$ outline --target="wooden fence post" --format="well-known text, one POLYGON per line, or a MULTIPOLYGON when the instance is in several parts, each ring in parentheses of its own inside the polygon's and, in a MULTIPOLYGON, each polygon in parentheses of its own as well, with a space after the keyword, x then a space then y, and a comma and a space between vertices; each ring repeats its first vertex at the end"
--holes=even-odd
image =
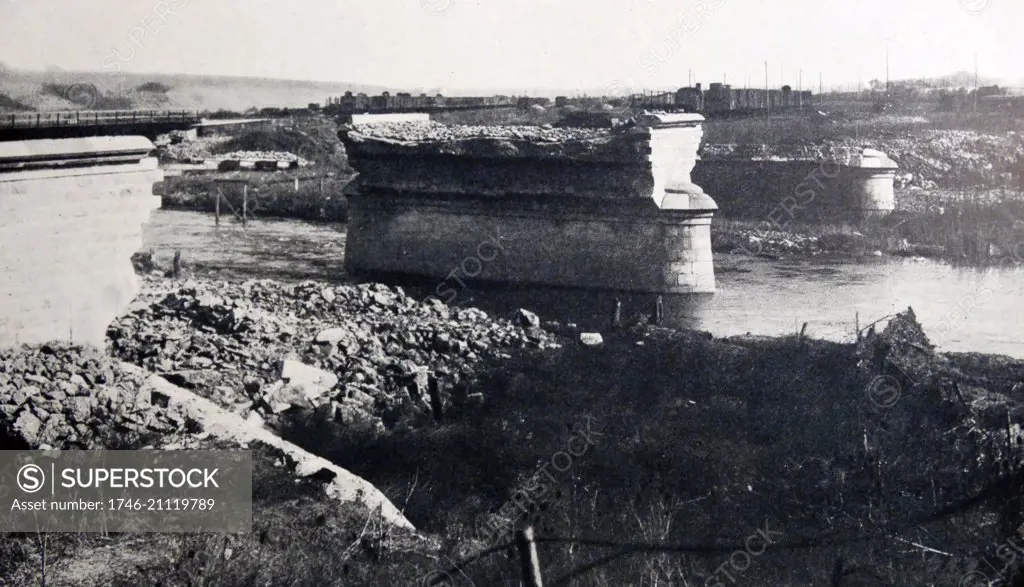
POLYGON ((431 404, 432 413, 435 421, 440 422, 443 418, 443 407, 439 390, 439 383, 436 377, 432 374, 430 374, 428 380, 428 391, 431 404))
POLYGON ((652 318, 652 323, 655 325, 661 325, 664 319, 664 315, 663 298, 659 295, 656 300, 655 305, 655 310, 654 314, 652 318))
POLYGON ((617 328, 621 326, 621 313, 622 305, 620 300, 616 298, 615 303, 611 326, 614 328, 617 328))
POLYGON ((539 561, 534 540, 534 533, 532 527, 528 526, 516 533, 516 543, 521 565, 523 580, 524 587, 542 587, 542 579, 540 569, 539 561))
POLYGON ((247 207, 248 195, 247 184, 243 184, 243 215, 242 220, 243 228, 247 228, 247 207))
POLYGON ((215 206, 215 228, 219 229, 220 221, 220 204, 221 192, 219 186, 216 187, 215 206))

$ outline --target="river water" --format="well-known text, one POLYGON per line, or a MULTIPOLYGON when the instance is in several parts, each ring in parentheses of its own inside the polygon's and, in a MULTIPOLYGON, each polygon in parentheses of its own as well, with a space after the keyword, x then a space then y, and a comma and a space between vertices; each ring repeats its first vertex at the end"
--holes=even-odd
MULTIPOLYGON (((995 353, 1024 359, 1024 260, 989 269, 962 268, 923 259, 871 258, 856 261, 821 258, 772 260, 735 255, 717 255, 716 262, 717 293, 712 296, 665 296, 663 302, 665 325, 702 329, 720 337, 740 334, 775 335, 796 333, 806 324, 809 337, 851 341, 858 319, 861 327, 911 306, 932 342, 942 350, 995 353)), ((157 210, 144 233, 144 248, 155 250, 160 261, 166 263, 178 248, 186 262, 197 266, 203 274, 235 278, 317 279, 347 281, 343 268, 344 226, 313 225, 291 220, 256 219, 243 231, 239 223, 229 218, 217 229, 211 214, 157 210)), ((624 321, 637 320, 654 312, 655 297, 607 292, 471 284, 464 290, 451 281, 458 294, 454 304, 468 305, 503 314, 521 307, 536 311, 543 319, 574 323, 595 330, 608 327, 618 301, 624 321)), ((430 293, 436 284, 407 284, 417 293, 430 293)))

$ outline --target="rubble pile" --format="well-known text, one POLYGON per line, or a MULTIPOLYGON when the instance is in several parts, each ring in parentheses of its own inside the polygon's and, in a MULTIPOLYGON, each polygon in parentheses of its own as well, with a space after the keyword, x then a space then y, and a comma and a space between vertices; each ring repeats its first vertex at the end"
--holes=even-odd
POLYGON ((218 144, 228 141, 232 137, 222 136, 215 136, 211 137, 202 137, 196 140, 171 144, 158 144, 157 157, 163 162, 192 163, 198 163, 215 158, 214 152, 218 144))
POLYGON ((158 146, 157 155, 162 162, 185 163, 202 163, 206 161, 278 161, 292 163, 297 163, 301 167, 310 166, 311 162, 291 152, 276 150, 237 150, 224 153, 217 153, 219 146, 233 139, 229 136, 221 137, 204 137, 194 141, 174 144, 162 144, 158 146))
POLYGON ((818 237, 793 231, 781 230, 768 226, 743 228, 737 227, 726 233, 712 232, 712 250, 737 254, 770 255, 804 254, 815 255, 830 252, 829 244, 818 237))
POLYGON ((562 142, 591 140, 605 138, 610 134, 608 130, 573 127, 556 128, 549 125, 538 126, 522 125, 452 125, 429 121, 405 121, 354 125, 353 129, 363 136, 406 142, 444 142, 478 138, 533 141, 538 142, 562 142))
POLYGON ((237 414, 271 418, 293 408, 312 410, 348 424, 359 424, 381 429, 431 415, 430 387, 434 385, 445 407, 465 401, 459 394, 479 363, 508 357, 511 350, 529 348, 541 349, 559 346, 554 336, 538 327, 493 319, 478 309, 449 308, 436 299, 419 303, 400 289, 377 284, 331 286, 320 283, 283 284, 265 280, 236 283, 192 281, 179 285, 146 277, 148 295, 107 330, 111 354, 160 374, 176 384, 188 388, 237 414))
POLYGON ((247 448, 254 443, 274 452, 275 466, 283 467, 297 477, 314 479, 321 482, 327 496, 343 502, 357 501, 381 515, 387 523, 410 529, 412 525, 384 495, 367 481, 275 435, 256 422, 223 411, 219 406, 142 369, 107 356, 99 349, 53 343, 0 351, 0 450, 76 450, 160 448, 166 450, 223 448, 247 448))
POLYGON ((552 160, 572 160, 596 162, 615 162, 642 163, 645 156, 637 150, 633 131, 642 135, 643 131, 630 126, 628 130, 595 129, 574 127, 556 128, 550 126, 450 125, 425 121, 365 124, 343 127, 339 134, 349 157, 388 155, 436 155, 484 158, 532 158, 552 160))
POLYGON ((233 151, 228 153, 216 155, 211 158, 218 160, 247 161, 267 161, 294 162, 303 167, 311 164, 311 162, 299 156, 289 152, 279 151, 233 151))
POLYGON ((179 432, 189 431, 187 416, 179 409, 166 403, 167 398, 143 385, 146 375, 120 369, 116 362, 98 350, 58 344, 49 344, 36 347, 0 350, 0 438, 16 446, 68 449, 118 448, 121 444, 158 435, 169 441, 179 432))
POLYGON ((1013 185, 1015 176, 1021 173, 1020 164, 1024 155, 1024 138, 1014 133, 996 136, 969 131, 934 130, 922 132, 916 135, 885 140, 882 150, 899 163, 901 172, 896 179, 896 188, 909 188, 918 187, 924 189, 967 187, 1003 187, 1013 185))
POLYGON ((705 144, 699 150, 700 157, 705 160, 731 160, 796 161, 824 161, 840 165, 853 166, 859 165, 863 148, 852 144, 830 143, 811 145, 783 144, 776 145, 758 144, 705 144))

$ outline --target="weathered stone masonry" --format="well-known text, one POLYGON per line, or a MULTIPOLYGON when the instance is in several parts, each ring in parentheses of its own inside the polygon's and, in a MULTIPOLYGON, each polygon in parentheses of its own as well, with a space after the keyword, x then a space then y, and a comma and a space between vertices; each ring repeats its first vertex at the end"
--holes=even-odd
POLYGON ((867 217, 889 214, 895 207, 894 180, 898 165, 883 153, 869 149, 826 155, 796 156, 784 158, 766 157, 751 157, 747 152, 705 154, 692 171, 695 180, 715 194, 717 202, 728 217, 767 221, 784 228, 792 221, 823 222, 855 222, 867 217))
POLYGON ((350 163, 360 174, 347 190, 350 207, 345 267, 352 273, 399 273, 448 280, 455 270, 464 279, 661 293, 713 292, 715 287, 710 242, 710 221, 717 207, 712 199, 688 179, 701 138, 700 115, 662 115, 645 118, 636 128, 588 142, 554 143, 491 137, 475 137, 451 143, 414 142, 382 138, 369 124, 341 132, 350 163))
POLYGON ((153 209, 160 207, 160 198, 153 195, 153 184, 163 178, 155 159, 147 156, 155 147, 144 137, 100 137, 78 139, 44 140, 0 143, 0 346, 41 343, 52 339, 102 346, 107 325, 128 306, 139 289, 130 256, 141 247, 142 227, 153 209))

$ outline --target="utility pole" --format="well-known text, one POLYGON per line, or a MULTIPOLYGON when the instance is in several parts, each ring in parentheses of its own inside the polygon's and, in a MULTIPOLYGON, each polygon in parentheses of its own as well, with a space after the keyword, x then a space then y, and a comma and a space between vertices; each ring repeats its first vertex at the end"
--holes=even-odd
POLYGON ((889 98, 891 93, 890 84, 890 78, 889 55, 889 46, 887 41, 886 48, 886 97, 889 98))
POLYGON ((822 72, 819 72, 819 104, 821 104, 823 99, 823 91, 822 72))
POLYGON ((975 70, 974 89, 975 87, 974 96, 974 112, 977 113, 978 109, 978 91, 979 87, 978 64, 978 55, 975 51, 975 70))
POLYGON ((770 95, 769 82, 768 63, 766 59, 765 64, 765 88, 766 92, 765 96, 766 104, 766 115, 770 126, 770 95))

